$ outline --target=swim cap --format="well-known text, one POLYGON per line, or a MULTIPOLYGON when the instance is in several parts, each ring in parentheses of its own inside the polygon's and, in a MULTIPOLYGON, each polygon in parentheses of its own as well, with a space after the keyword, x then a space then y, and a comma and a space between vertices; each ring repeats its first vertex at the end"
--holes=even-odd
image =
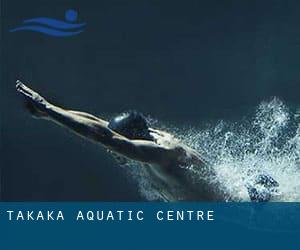
POLYGON ((122 113, 110 120, 108 127, 112 130, 130 139, 134 139, 153 140, 153 139, 149 132, 148 128, 149 128, 147 119, 146 119, 144 115, 138 112, 134 111, 128 111, 130 112, 126 112, 122 113))

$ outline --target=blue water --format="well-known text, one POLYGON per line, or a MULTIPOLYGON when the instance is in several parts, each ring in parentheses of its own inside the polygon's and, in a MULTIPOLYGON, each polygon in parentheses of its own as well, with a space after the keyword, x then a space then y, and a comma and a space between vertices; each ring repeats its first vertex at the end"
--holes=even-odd
MULTIPOLYGON (((249 201, 249 197, 245 185, 252 182, 255 176, 260 173, 267 173, 280 183, 279 192, 273 197, 273 201, 300 201, 300 109, 293 111, 284 103, 278 97, 273 99, 260 103, 251 116, 246 116, 235 122, 231 122, 224 120, 217 121, 206 124, 206 129, 175 129, 169 128, 169 131, 173 133, 186 144, 195 149, 213 166, 217 174, 217 182, 220 183, 218 188, 220 192, 224 193, 228 200, 245 201, 249 201)), ((144 168, 132 165, 130 175, 138 182, 141 194, 146 198, 150 200, 161 199, 160 190, 156 190, 144 168)), ((209 182, 216 182, 215 177, 207 176, 203 177, 197 166, 191 166, 189 170, 193 179, 200 180, 204 178, 209 182)))

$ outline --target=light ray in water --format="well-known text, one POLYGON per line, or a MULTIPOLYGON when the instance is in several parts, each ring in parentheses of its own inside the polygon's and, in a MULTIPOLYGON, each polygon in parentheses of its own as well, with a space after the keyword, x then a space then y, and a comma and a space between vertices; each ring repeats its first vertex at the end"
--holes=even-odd
MULTIPOLYGON (((234 123, 223 121, 210 125, 208 129, 202 130, 193 129, 188 131, 184 130, 176 129, 176 135, 185 143, 198 151, 216 170, 220 192, 224 192, 230 200, 243 201, 249 201, 249 196, 246 188, 246 184, 252 181, 258 174, 263 173, 268 174, 274 178, 279 184, 279 193, 272 199, 275 201, 300 201, 300 121, 299 112, 291 112, 283 102, 276 97, 271 100, 262 102, 256 110, 255 114, 250 117, 234 123)), ((131 174, 137 181, 141 192, 146 198, 151 200, 160 198, 164 199, 160 189, 151 184, 151 178, 145 170, 145 168, 135 167, 134 164, 129 164, 131 174)), ((190 168, 194 181, 198 179, 203 178, 196 168, 190 168)), ((217 181, 209 178, 205 177, 207 181, 217 181)))

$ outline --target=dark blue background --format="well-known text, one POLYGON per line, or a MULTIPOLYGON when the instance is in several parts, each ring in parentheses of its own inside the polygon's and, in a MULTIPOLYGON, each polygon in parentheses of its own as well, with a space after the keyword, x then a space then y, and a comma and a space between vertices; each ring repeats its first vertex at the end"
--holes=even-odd
POLYGON ((266 204, 242 203, 161 203, 8 203, 0 203, 1 249, 104 249, 284 249, 297 248, 300 228, 299 203, 270 203, 266 204), (124 221, 106 222, 93 221, 79 222, 75 221, 78 210, 111 210, 144 210, 144 221, 124 221), (17 221, 9 222, 3 214, 7 210, 32 210, 36 211, 41 210, 63 210, 65 221, 52 221, 48 222, 34 221, 27 222, 17 221), (214 210, 214 221, 178 221, 160 222, 154 219, 156 211, 177 210, 214 210))
POLYGON ((299 92, 300 58, 299 1, 275 0, 260 0, 161 1, 139 0, 128 1, 56 0, 49 1, 27 0, 1 0, 1 169, 1 200, 9 200, 142 200, 135 184, 102 148, 71 135, 65 130, 46 122, 31 119, 22 107, 22 102, 15 92, 14 86, 17 77, 27 83, 53 102, 67 108, 87 111, 106 118, 126 109, 137 109, 165 123, 177 126, 195 126, 210 120, 229 119, 239 119, 253 110, 261 101, 274 95, 293 105, 300 104, 299 92), (63 19, 67 9, 78 10, 78 22, 87 22, 85 31, 77 36, 66 38, 55 38, 32 32, 8 33, 9 29, 19 26, 23 20, 40 16, 63 19))
MULTIPOLYGON (((47 122, 32 120, 25 112, 14 88, 16 77, 28 83, 52 101, 65 107, 87 111, 109 118, 113 114, 123 110, 134 108, 170 124, 187 126, 198 125, 204 121, 220 119, 239 119, 263 100, 275 95, 294 105, 299 105, 299 68, 300 60, 299 1, 272 0, 258 1, 227 1, 223 0, 197 1, 69 1, 63 0, 41 1, 1 0, 1 146, 1 199, 6 201, 25 200, 141 200, 135 185, 103 149, 82 140, 47 122), (75 8, 79 13, 79 21, 87 23, 86 30, 78 36, 60 39, 29 32, 9 33, 8 30, 19 25, 23 19, 42 16, 63 19, 65 10, 75 8)), ((143 203, 0 203, 0 235, 1 249, 222 249, 282 249, 297 248, 299 235, 299 203, 271 204, 251 204, 197 203, 179 204, 143 203), (1 213, 8 209, 62 209, 67 217, 78 209, 143 209, 147 215, 161 208, 214 209, 216 218, 215 222, 179 222, 159 223, 154 220, 146 220, 142 223, 78 223, 68 219, 64 222, 7 222, 1 213)))

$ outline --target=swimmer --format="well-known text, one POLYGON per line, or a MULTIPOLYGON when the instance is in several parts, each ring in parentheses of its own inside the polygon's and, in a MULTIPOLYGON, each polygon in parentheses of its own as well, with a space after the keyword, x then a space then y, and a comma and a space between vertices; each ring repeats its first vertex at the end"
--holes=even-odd
POLYGON ((127 112, 123 113, 109 121, 107 121, 93 115, 83 112, 65 109, 51 104, 47 100, 18 80, 16 86, 17 91, 25 98, 28 110, 37 118, 49 120, 59 124, 69 129, 79 135, 94 142, 101 144, 111 152, 129 160, 133 160, 142 163, 140 167, 145 167, 152 177, 154 185, 160 190, 162 199, 167 201, 184 200, 194 200, 219 201, 230 200, 223 191, 219 190, 215 170, 208 164, 207 164, 198 152, 184 144, 167 132, 149 127, 147 119, 141 114, 137 112, 127 112), (197 181, 193 181, 188 170, 190 166, 196 167, 202 174, 209 177, 197 181))

